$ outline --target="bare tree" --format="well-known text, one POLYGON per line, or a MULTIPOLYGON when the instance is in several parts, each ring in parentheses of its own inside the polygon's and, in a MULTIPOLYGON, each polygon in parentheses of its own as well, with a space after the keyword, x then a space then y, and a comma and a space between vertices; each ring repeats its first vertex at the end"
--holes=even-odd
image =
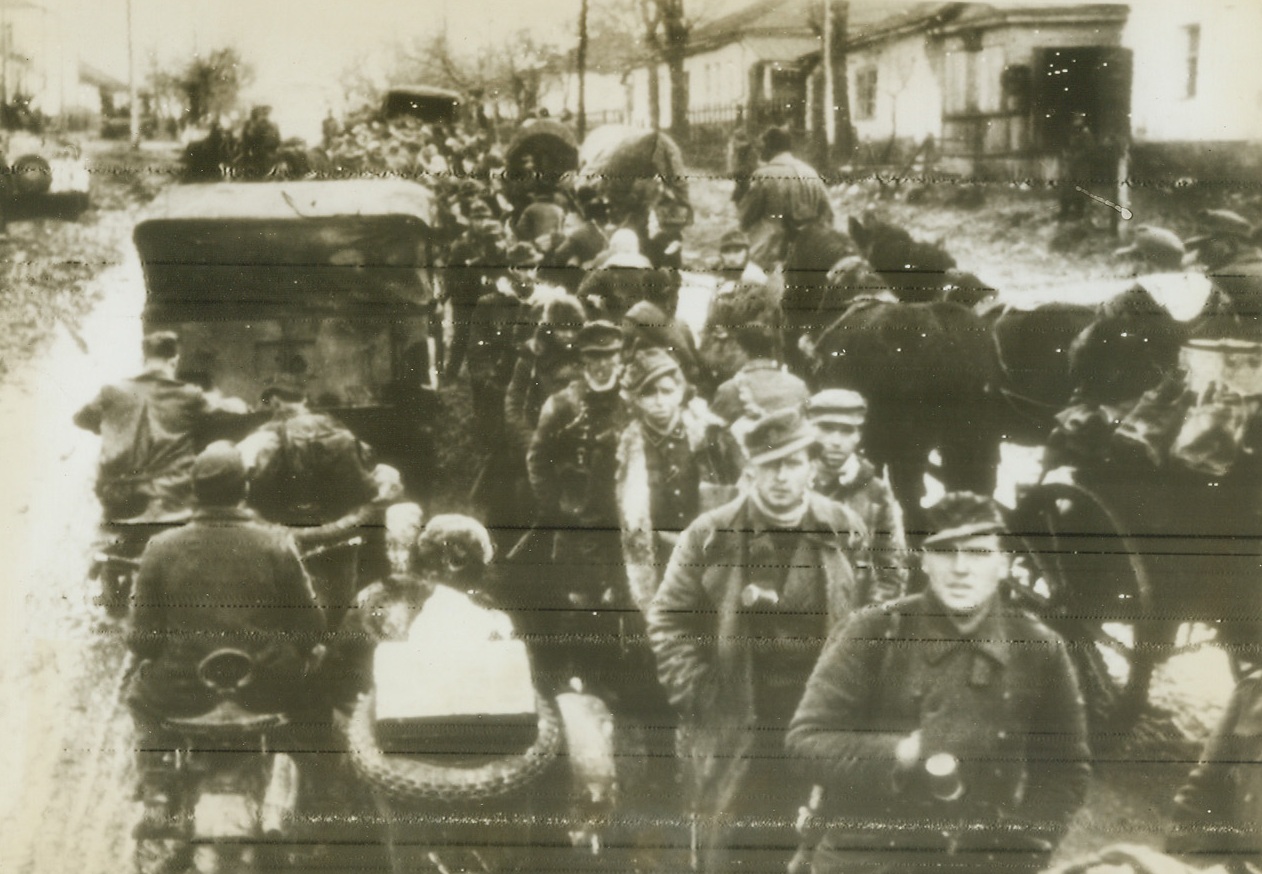
POLYGON ((529 31, 522 30, 517 33, 508 44, 467 53, 457 53, 444 31, 399 48, 389 78, 396 82, 422 82, 469 93, 480 93, 494 101, 511 100, 520 115, 525 115, 537 108, 545 84, 565 70, 569 63, 564 53, 555 46, 540 41, 529 31))
POLYGON ((692 24, 685 16, 684 0, 640 0, 646 45, 651 49, 653 57, 648 69, 650 110, 655 128, 659 126, 660 114, 660 84, 656 60, 667 65, 670 85, 670 129, 677 137, 686 134, 688 125, 689 86, 685 65, 685 61, 692 24))

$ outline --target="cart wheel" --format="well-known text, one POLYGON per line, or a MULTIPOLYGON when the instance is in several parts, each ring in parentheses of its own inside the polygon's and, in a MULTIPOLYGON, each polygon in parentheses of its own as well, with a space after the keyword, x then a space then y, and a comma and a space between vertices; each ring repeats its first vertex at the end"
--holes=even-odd
POLYGON ((1160 642, 1168 636, 1163 624, 1152 622, 1152 591, 1143 556, 1114 515, 1091 490, 1071 484, 1043 484, 1028 490, 1008 517, 1009 529, 1017 542, 1012 587, 1014 601, 1038 615, 1070 643, 1097 742, 1105 742, 1104 734, 1119 736, 1131 729, 1145 704, 1160 642))

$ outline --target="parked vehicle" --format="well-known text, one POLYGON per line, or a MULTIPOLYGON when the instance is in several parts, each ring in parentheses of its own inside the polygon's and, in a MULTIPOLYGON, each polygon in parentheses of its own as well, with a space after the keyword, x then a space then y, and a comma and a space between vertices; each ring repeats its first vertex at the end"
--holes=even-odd
POLYGON ((429 326, 433 305, 431 271, 434 198, 426 187, 409 181, 376 179, 217 184, 172 187, 156 200, 148 217, 137 225, 134 236, 144 272, 148 298, 143 314, 145 330, 170 329, 181 335, 183 372, 196 373, 222 392, 256 403, 265 387, 281 374, 302 376, 312 408, 334 415, 407 477, 421 475, 427 459, 436 381, 429 326))
POLYGON ((87 163, 78 144, 68 139, 42 135, 23 130, 0 131, 0 232, 8 219, 33 214, 52 214, 75 219, 90 207, 90 179, 87 163))
POLYGON ((425 123, 442 123, 449 124, 457 122, 461 99, 456 91, 425 85, 409 85, 396 87, 388 90, 383 101, 383 113, 387 119, 402 116, 411 116, 425 123))

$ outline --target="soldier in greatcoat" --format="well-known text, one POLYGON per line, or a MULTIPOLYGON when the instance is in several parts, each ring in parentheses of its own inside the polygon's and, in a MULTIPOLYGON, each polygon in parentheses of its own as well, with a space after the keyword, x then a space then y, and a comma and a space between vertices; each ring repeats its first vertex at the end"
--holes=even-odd
POLYGON ((796 841, 792 824, 808 784, 795 779, 783 761, 785 732, 831 626, 849 616, 857 604, 854 575, 849 554, 859 537, 845 508, 810 491, 811 450, 816 435, 798 409, 785 409, 764 417, 745 436, 750 484, 746 495, 702 515, 682 533, 649 610, 648 628, 660 678, 681 721, 680 752, 701 870, 761 870, 764 863, 782 871, 796 841))
POLYGON ((992 500, 968 493, 952 493, 928 510, 934 532, 924 542, 929 591, 861 612, 835 632, 810 679, 788 734, 787 749, 824 790, 823 819, 830 825, 814 853, 815 874, 935 871, 1033 872, 1042 870, 1085 797, 1090 769, 1084 705, 1065 641, 1032 616, 1006 602, 999 591, 1009 565, 1001 544, 1002 520, 992 500))

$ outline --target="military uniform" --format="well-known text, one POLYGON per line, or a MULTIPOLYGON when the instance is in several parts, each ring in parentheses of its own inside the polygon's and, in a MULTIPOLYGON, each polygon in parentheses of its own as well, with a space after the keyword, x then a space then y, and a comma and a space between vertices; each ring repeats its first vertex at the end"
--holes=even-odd
POLYGON ((192 499, 190 473, 195 455, 194 432, 207 418, 219 410, 211 398, 198 387, 151 370, 136 377, 103 387, 95 399, 74 415, 75 425, 101 435, 102 441, 96 488, 106 521, 181 521, 187 519, 192 499))
POLYGON ((903 872, 954 867, 977 872, 1040 871, 1085 796, 1089 772, 1084 707, 1064 641, 1034 618, 996 599, 983 620, 969 633, 959 632, 933 594, 926 593, 863 611, 835 633, 810 679, 788 735, 788 750, 826 791, 825 819, 837 822, 815 850, 814 872, 903 872), (960 795, 931 785, 925 772, 901 773, 896 767, 896 748, 901 739, 920 730, 925 754, 948 753, 957 759, 960 795))
POLYGON ((871 462, 855 453, 837 475, 821 471, 815 478, 814 488, 817 493, 844 505, 858 517, 867 532, 868 546, 855 560, 861 604, 890 600, 903 594, 907 581, 907 548, 901 509, 887 480, 879 474, 871 462))

